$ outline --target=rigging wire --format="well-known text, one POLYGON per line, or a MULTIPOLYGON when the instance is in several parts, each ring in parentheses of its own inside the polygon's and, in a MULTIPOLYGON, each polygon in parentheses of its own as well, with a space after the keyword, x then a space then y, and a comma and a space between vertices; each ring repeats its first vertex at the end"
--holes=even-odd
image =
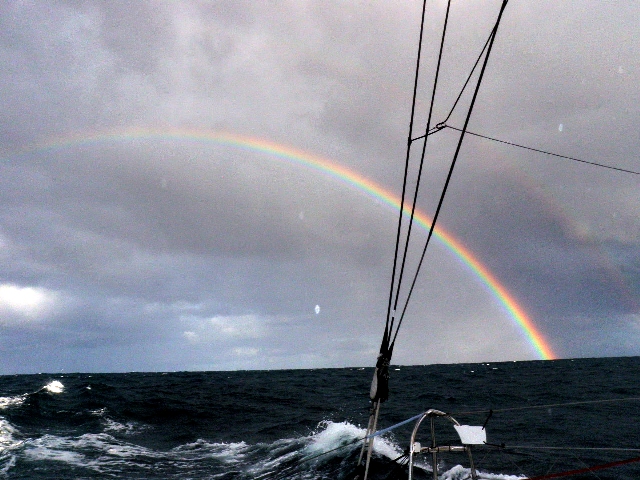
MULTIPOLYGON (((609 169, 623 173, 627 173, 636 175, 640 175, 640 171, 637 171, 586 160, 575 157, 560 154, 512 142, 481 134, 467 130, 466 133, 470 135, 516 147, 556 157, 581 163, 604 168, 609 169)), ((463 130, 442 122, 431 129, 427 134, 428 137, 443 130, 450 129, 460 132, 463 130)))
POLYGON ((508 0, 503 0, 501 8, 489 41, 482 68, 480 72, 476 86, 467 114, 463 128, 452 160, 447 178, 443 187, 439 202, 432 220, 428 235, 406 300, 390 347, 393 348, 398 332, 403 320, 423 262, 425 257, 426 252, 434 231, 435 227, 452 175, 461 147, 479 90, 488 62, 502 16, 508 2, 508 0))
POLYGON ((500 18, 508 0, 504 0, 498 19, 475 62, 465 82, 445 119, 432 128, 430 126, 447 25, 450 3, 448 2, 446 14, 428 118, 425 133, 418 137, 412 137, 415 114, 418 79, 424 27, 425 3, 423 1, 423 9, 413 94, 410 123, 405 162, 403 185, 396 240, 392 278, 390 287, 386 320, 381 352, 384 346, 388 350, 390 359, 398 332, 404 316, 435 226, 436 222, 461 145, 463 137, 467 133, 474 136, 520 148, 532 151, 620 172, 640 175, 640 172, 563 155, 491 137, 473 132, 467 130, 469 119, 499 24, 500 18), (406 261, 424 161, 427 142, 429 136, 447 128, 452 129, 461 133, 457 148, 429 231, 428 236, 395 332, 393 330, 406 261), (403 213, 404 213, 408 171, 411 148, 414 141, 424 139, 407 234, 403 251, 403 257, 399 275, 396 283, 396 274, 403 213), (487 48, 485 59, 463 129, 452 126, 447 123, 461 98, 487 48), (396 287, 392 310, 392 299, 394 295, 394 284, 396 287))
POLYGON ((606 403, 613 403, 629 401, 640 401, 640 397, 627 397, 625 398, 604 399, 596 400, 591 400, 559 403, 535 405, 497 409, 490 409, 454 412, 450 415, 456 415, 483 414, 493 411, 494 413, 501 412, 520 411, 534 409, 545 409, 555 407, 562 407, 606 403))
MULTIPOLYGON (((583 160, 578 158, 559 154, 507 141, 469 131, 467 130, 467 134, 493 141, 528 150, 582 163, 609 169, 625 173, 640 175, 640 172, 590 161, 583 160)), ((461 132, 462 130, 447 124, 447 123, 454 111, 472 77, 475 70, 487 47, 494 32, 493 30, 485 43, 455 101, 445 119, 439 123, 431 130, 427 129, 425 135, 418 137, 414 137, 414 141, 427 137, 443 129, 448 128, 461 132)))
MULTIPOLYGON (((591 165, 631 174, 640 175, 640 171, 636 171, 585 160, 574 157, 559 154, 507 141, 469 131, 467 130, 467 134, 516 147, 525 149, 540 153, 591 165)), ((456 127, 447 124, 471 79, 475 70, 487 47, 494 33, 493 29, 490 35, 484 45, 474 64, 469 73, 465 82, 445 119, 421 136, 413 138, 412 141, 420 140, 440 131, 447 128, 461 132, 462 130, 456 127)))
POLYGON ((526 449, 535 450, 563 450, 586 451, 600 451, 623 452, 640 452, 640 448, 612 447, 576 447, 554 446, 538 446, 516 445, 505 445, 505 449, 515 449, 522 450, 526 449))
MULTIPOLYGON (((557 157, 582 163, 609 169, 625 173, 640 175, 640 172, 590 161, 583 160, 578 158, 559 154, 519 144, 472 132, 467 130, 466 133, 470 135, 497 142, 520 148, 557 157)), ((447 128, 461 132, 462 130, 442 122, 442 127, 440 130, 447 128)))
MULTIPOLYGON (((402 262, 395 294, 395 299, 393 309, 394 313, 397 308, 407 256, 412 228, 414 222, 416 206, 418 197, 421 178, 425 159, 428 136, 427 135, 430 129, 431 122, 434 106, 445 41, 450 10, 451 0, 447 4, 447 8, 445 16, 436 69, 432 90, 431 100, 428 115, 419 166, 416 182, 408 228, 405 241, 402 262)), ((412 140, 408 140, 407 155, 410 154, 412 140)), ((392 317, 390 330, 393 330, 394 317, 392 317)))
POLYGON ((447 122, 451 116, 463 94, 468 84, 471 79, 474 72, 486 49, 494 33, 495 27, 494 28, 489 36, 475 62, 466 80, 457 97, 446 118, 441 122, 436 125, 432 130, 428 130, 423 136, 417 137, 413 139, 415 141, 427 137, 433 133, 435 133, 445 127, 447 122))
POLYGON ((611 468, 628 464, 636 462, 640 462, 640 457, 637 457, 629 459, 597 465, 580 469, 539 476, 531 477, 524 478, 523 480, 546 480, 550 479, 576 475, 584 473, 592 473, 595 471, 611 468))
POLYGON ((423 39, 426 7, 426 0, 423 0, 422 12, 419 37, 418 48, 414 80, 414 85, 408 137, 405 164, 400 210, 399 213, 392 275, 389 294, 387 314, 384 333, 383 344, 388 343, 391 308, 393 293, 396 277, 396 272, 401 231, 406 189, 410 155, 410 151, 412 140, 411 140, 415 115, 421 55, 423 39))
MULTIPOLYGON (((511 455, 507 453, 502 449, 499 450, 499 451, 501 455, 501 459, 507 461, 514 467, 515 471, 519 471, 522 478, 523 478, 527 477, 522 468, 518 463, 514 462, 511 455)), ((557 459, 556 459, 550 468, 553 468, 557 459)))
MULTIPOLYGON (((590 471, 591 474, 598 480, 603 480, 596 474, 592 472, 594 471, 589 470, 589 465, 586 463, 580 458, 575 455, 576 454, 571 453, 571 456, 578 462, 588 468, 586 470, 590 471)), ((551 471, 550 469, 547 473, 548 476, 550 471, 551 471)))

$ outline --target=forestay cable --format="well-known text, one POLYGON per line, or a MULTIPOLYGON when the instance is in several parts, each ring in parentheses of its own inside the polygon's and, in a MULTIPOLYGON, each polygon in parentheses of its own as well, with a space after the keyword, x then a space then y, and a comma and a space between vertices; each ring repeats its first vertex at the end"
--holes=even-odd
MULTIPOLYGON (((388 304, 383 343, 388 343, 390 316, 395 281, 401 230, 408 173, 413 130, 413 126, 415 115, 418 84, 423 39, 426 7, 426 0, 423 1, 419 39, 415 73, 409 129, 406 153, 404 174, 401 198, 396 237, 393 267, 388 300, 388 304)), ((381 348, 381 354, 383 353, 381 348)))
POLYGON ((398 332, 403 320, 422 265, 425 257, 426 252, 433 234, 440 211, 450 182, 467 128, 477 97, 488 62, 498 29, 504 10, 509 0, 503 0, 496 22, 491 34, 489 43, 483 64, 467 114, 465 121, 450 167, 430 228, 428 234, 409 292, 397 327, 391 343, 390 348, 393 349, 398 332))
MULTIPOLYGON (((356 477, 367 479, 375 436, 369 437, 376 429, 381 403, 388 399, 388 391, 389 367, 393 351, 393 347, 389 342, 394 327, 395 315, 391 315, 391 308, 394 286, 396 282, 396 273, 406 193, 414 123, 424 28, 426 7, 426 0, 423 0, 423 4, 416 69, 414 80, 414 88, 406 153, 401 203, 399 213, 394 260, 385 328, 381 344, 370 391, 370 397, 372 404, 367 431, 367 437, 363 444, 357 466, 358 472, 356 477), (366 450, 366 460, 364 466, 361 464, 366 450)), ((425 138, 416 187, 413 200, 407 236, 404 247, 402 264, 398 277, 393 312, 396 310, 406 259, 410 235, 414 218, 421 173, 423 168, 425 147, 427 142, 425 138)), ((430 109, 426 132, 429 130, 443 50, 450 9, 451 0, 449 0, 444 23, 437 68, 434 82, 430 109)))
MULTIPOLYGON (((400 294, 405 265, 407 256, 418 196, 428 140, 427 134, 430 128, 438 82, 443 53, 450 10, 450 0, 449 0, 447 6, 436 69, 433 85, 431 99, 426 126, 416 183, 407 233, 405 241, 402 263, 395 295, 393 310, 396 310, 400 294)), ((393 324, 394 320, 392 317, 390 329, 393 329, 393 324)), ((408 154, 411 147, 412 139, 408 146, 408 154)))
MULTIPOLYGON (((398 323, 394 331, 395 314, 398 304, 418 197, 429 134, 431 130, 431 123, 449 16, 451 0, 448 0, 438 59, 432 91, 431 99, 418 171, 408 228, 402 255, 402 262, 397 280, 396 276, 402 228, 402 219, 405 207, 408 173, 412 143, 416 140, 412 139, 415 114, 418 83, 426 7, 426 0, 423 4, 417 60, 408 139, 407 144, 401 201, 399 212, 394 259, 385 327, 370 391, 371 407, 367 431, 357 464, 356 478, 367 479, 375 435, 381 403, 387 400, 389 391, 388 384, 390 363, 396 338, 403 320, 406 309, 412 293, 447 190, 456 161, 459 154, 463 138, 471 115, 494 42, 498 27, 508 0, 503 1, 497 20, 489 38, 484 61, 466 119, 436 211, 422 255, 415 274, 398 323), (366 460, 364 466, 362 462, 366 450, 366 460)), ((442 128, 439 124, 434 131, 442 128)))

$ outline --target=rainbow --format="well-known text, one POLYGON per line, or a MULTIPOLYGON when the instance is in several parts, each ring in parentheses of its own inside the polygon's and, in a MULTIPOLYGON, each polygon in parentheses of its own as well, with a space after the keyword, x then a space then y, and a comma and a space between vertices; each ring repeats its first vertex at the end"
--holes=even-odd
MULTIPOLYGON (((358 173, 336 163, 294 148, 266 140, 227 132, 220 132, 192 129, 163 128, 159 129, 134 128, 125 130, 87 135, 87 133, 46 141, 19 152, 24 153, 100 143, 108 143, 116 141, 149 140, 167 140, 204 142, 262 153, 279 158, 290 163, 314 170, 364 192, 371 197, 399 211, 401 202, 399 198, 372 181, 358 173)), ((436 227, 434 234, 450 252, 460 259, 483 283, 521 330, 539 357, 544 360, 557 358, 551 347, 516 300, 488 269, 465 247, 442 227, 436 227)), ((422 212, 416 211, 415 220, 421 228, 428 230, 432 220, 422 212)), ((405 206, 404 214, 409 214, 405 206)))

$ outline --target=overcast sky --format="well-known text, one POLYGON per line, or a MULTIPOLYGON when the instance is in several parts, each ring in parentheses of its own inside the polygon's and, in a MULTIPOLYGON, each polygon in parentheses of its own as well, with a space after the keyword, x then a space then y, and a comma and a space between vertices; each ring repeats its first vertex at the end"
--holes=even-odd
MULTIPOLYGON (((292 148, 348 168, 399 196, 401 188, 421 6, 419 1, 358 2, 354 1, 41 1, 2 1, 0 8, 0 374, 73 371, 153 371, 373 366, 383 330, 393 258, 397 213, 351 185, 267 153, 175 134, 182 131, 229 132, 292 148), (135 129, 153 130, 165 136, 129 138, 135 129), (111 134, 101 141, 69 141, 111 134)), ((438 222, 486 266, 526 312, 558 357, 640 355, 640 177, 466 136, 438 222)), ((470 131, 589 161, 640 171, 640 3, 633 1, 510 0, 503 19, 469 126, 470 131)), ((394 362, 407 364, 539 359, 531 343, 487 287, 453 254, 436 241, 430 248, 394 351, 394 362)), ((444 120, 488 35, 500 2, 453 0, 433 118, 435 123, 444 120)), ((421 188, 420 210, 432 215, 458 135, 448 128, 430 138, 421 188)), ((446 2, 428 1, 416 135, 424 129, 446 2)), ((466 94, 448 123, 461 128, 470 96, 466 94)), ((411 245, 419 250, 426 234, 419 230, 411 245)), ((415 270, 415 251, 409 257, 408 272, 415 270)))

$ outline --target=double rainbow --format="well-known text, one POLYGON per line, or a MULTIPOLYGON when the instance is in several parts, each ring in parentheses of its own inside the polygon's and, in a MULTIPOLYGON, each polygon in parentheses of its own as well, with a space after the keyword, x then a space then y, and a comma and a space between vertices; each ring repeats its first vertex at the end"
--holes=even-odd
MULTIPOLYGON (((400 209, 400 199, 377 184, 356 172, 328 160, 288 146, 261 139, 230 133, 191 129, 143 129, 137 128, 96 134, 83 134, 45 142, 23 151, 23 153, 91 144, 107 143, 138 140, 167 140, 204 142, 262 153, 318 172, 364 192, 368 195, 398 210, 400 209)), ((540 359, 554 359, 555 355, 551 347, 516 300, 488 269, 464 246, 443 228, 436 227, 434 234, 450 252, 460 259, 488 289, 523 333, 540 359)), ((416 211, 415 216, 416 223, 426 230, 430 227, 431 219, 422 212, 416 211)), ((406 206, 404 214, 408 214, 406 206)))

